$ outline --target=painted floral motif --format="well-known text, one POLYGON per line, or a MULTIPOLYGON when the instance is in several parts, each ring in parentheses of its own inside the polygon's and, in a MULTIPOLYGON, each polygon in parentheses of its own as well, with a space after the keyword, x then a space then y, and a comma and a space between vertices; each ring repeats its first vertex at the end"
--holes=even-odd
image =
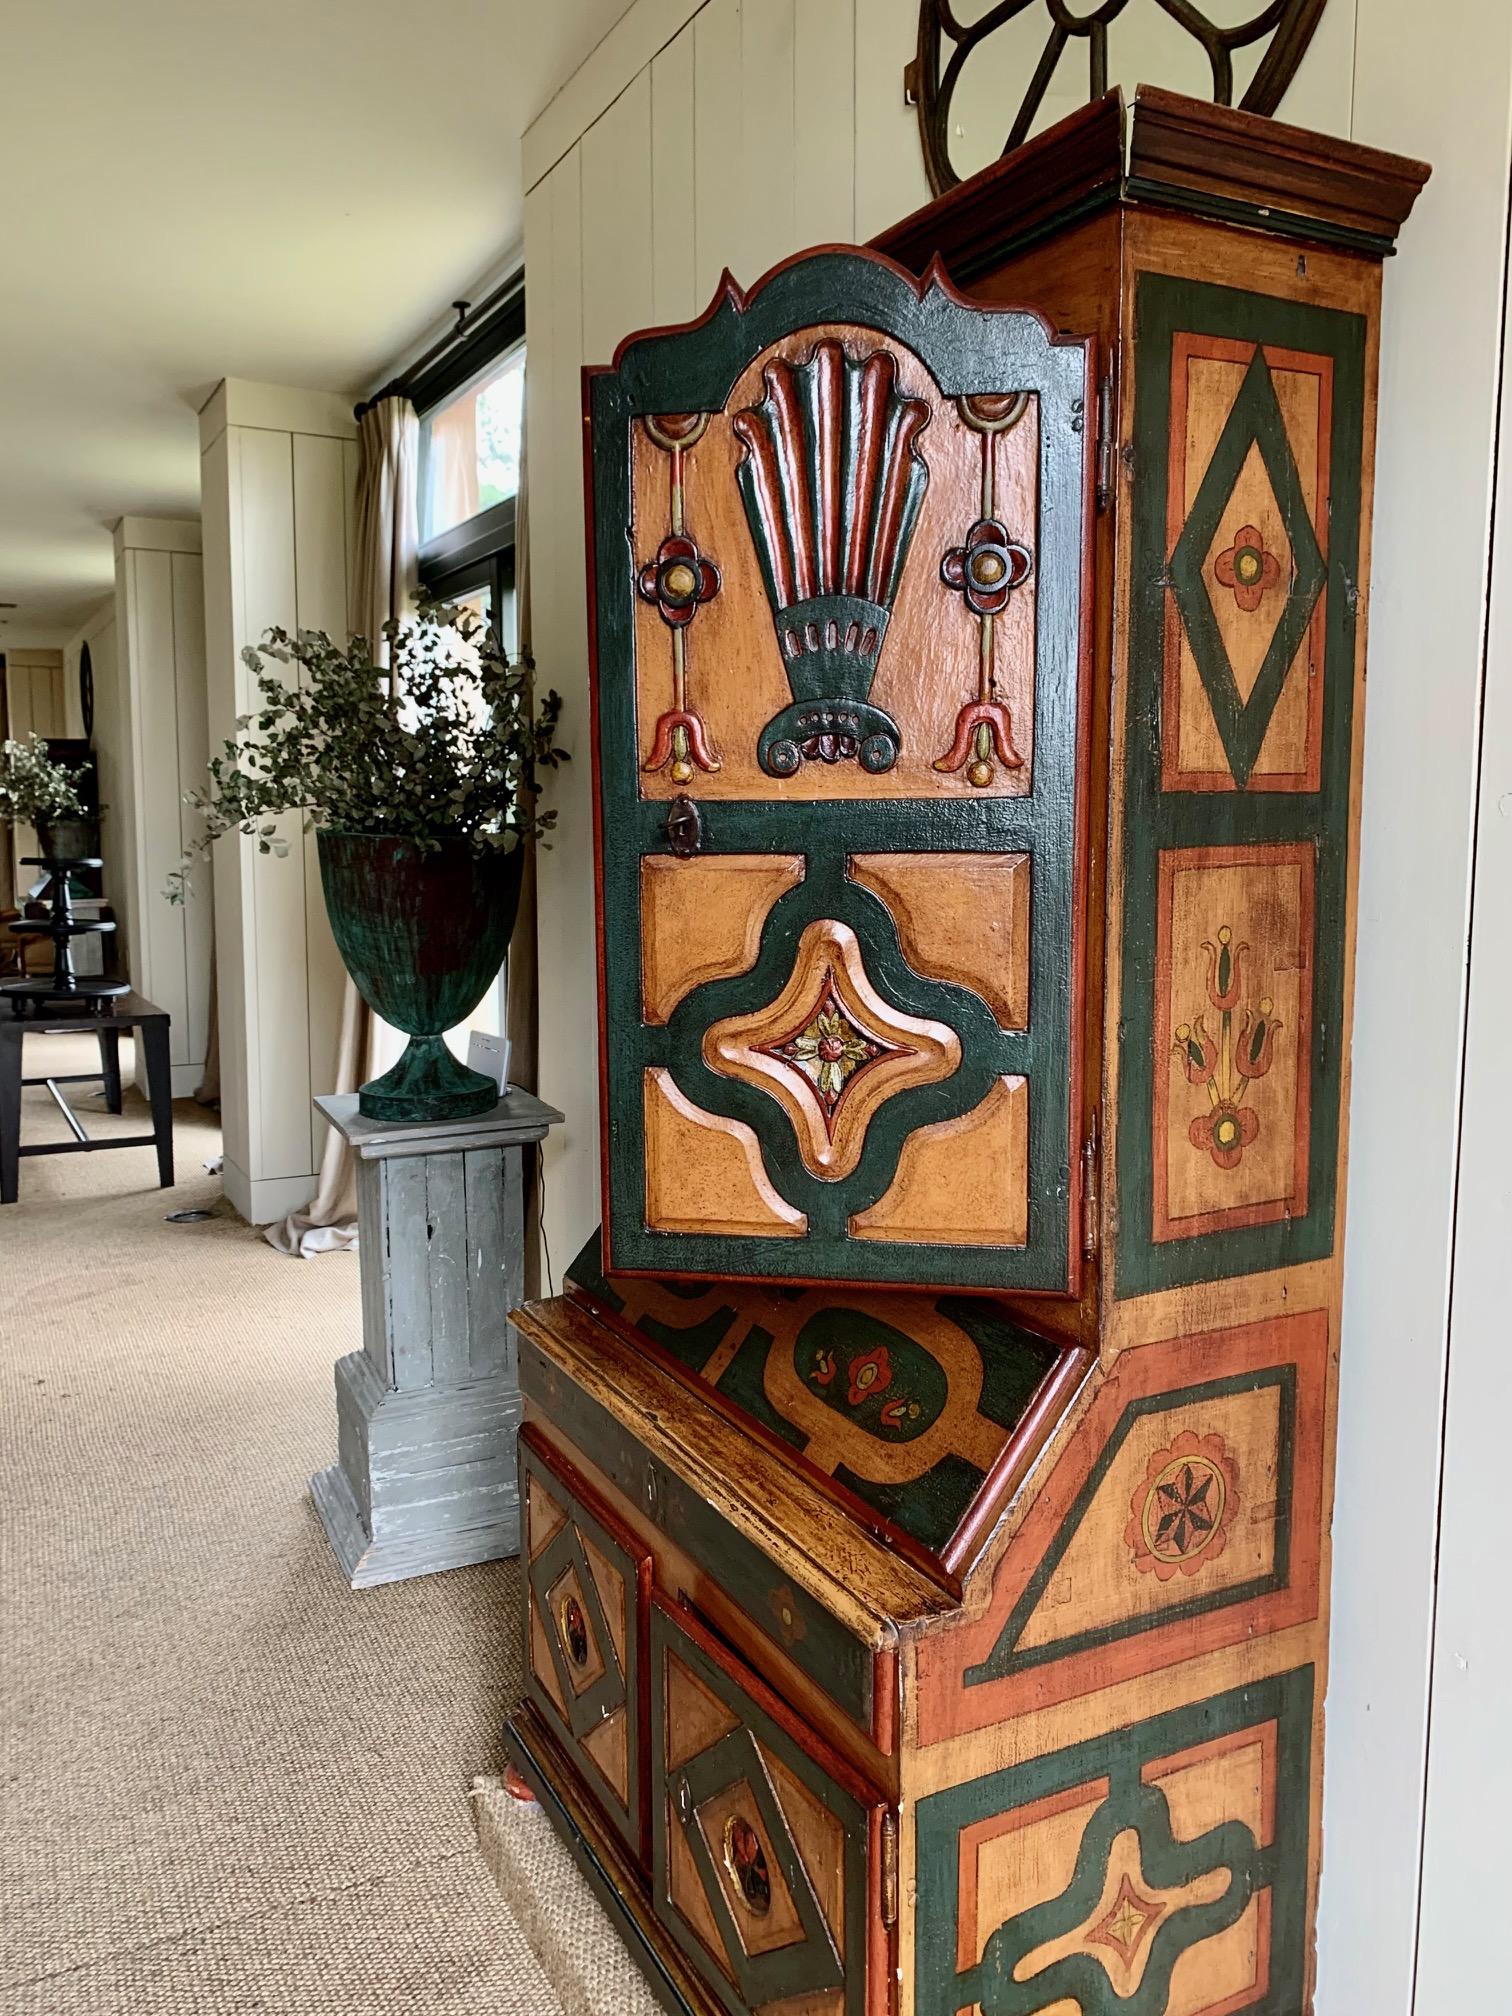
POLYGON ((642 767, 649 774, 669 765, 672 780, 683 785, 692 780, 695 765, 705 772, 713 772, 721 767, 709 743, 703 722, 697 713, 684 708, 676 708, 660 714, 655 725, 652 748, 642 767))
POLYGON ((1223 1554, 1237 1507, 1237 1467, 1221 1436, 1184 1432, 1171 1444, 1155 1453, 1131 1502, 1131 1517, 1124 1533, 1137 1568, 1166 1583, 1179 1573, 1190 1578, 1223 1554))
POLYGON ((963 706, 957 716, 952 746, 932 765, 939 772, 955 772, 963 768, 970 758, 967 781, 980 789, 993 781, 993 757, 1006 769, 1022 768, 1023 759, 1013 744, 1011 717, 1007 706, 989 699, 978 699, 963 706))
POLYGON ((724 1832, 724 1861, 740 1901, 755 1916, 765 1916, 771 1909, 772 1887, 764 1850, 757 1832, 743 1816, 733 1815, 727 1820, 724 1832))
POLYGON ((638 569, 635 586, 642 599, 654 604, 671 633, 673 665, 672 706, 655 721, 652 748, 641 768, 648 774, 668 768, 672 782, 682 787, 692 781, 696 770, 711 773, 722 767, 698 711, 689 704, 686 634, 699 607, 720 592, 721 571, 686 532, 684 506, 685 464, 688 452, 703 437, 710 416, 697 413, 669 413, 646 418, 647 434, 668 456, 671 533, 661 542, 655 557, 638 569))
POLYGON ((802 1030, 767 1052, 794 1065, 815 1090, 827 1123, 831 1125, 843 1096, 858 1072, 886 1055, 901 1054, 900 1046, 889 1044, 863 1030, 842 1008, 834 990, 832 975, 827 975, 819 1003, 802 1030))
POLYGON ((848 1368, 849 1385, 847 1397, 852 1406, 859 1405, 865 1398, 879 1396, 891 1384, 892 1372, 890 1353, 885 1345, 878 1345, 871 1350, 852 1359, 848 1368))
POLYGON ((965 772, 965 782, 982 790, 994 783, 995 763, 1010 771, 1022 767, 1023 760, 1014 745, 1009 709, 995 696, 995 618, 1005 611, 1012 593, 1028 579, 1034 565, 1028 548, 1010 537, 1005 524, 995 516, 997 439, 1017 426, 1030 404, 1026 393, 964 395, 956 402, 961 419, 979 438, 982 470, 981 515, 969 528, 962 545, 947 550, 941 561, 941 577, 946 586, 962 594, 981 631, 977 693, 957 713, 952 743, 932 766, 941 773, 965 772))
POLYGON ((1269 1073, 1281 1024, 1269 996, 1260 998, 1257 1009, 1246 1008, 1236 1030, 1235 1013, 1243 997, 1242 963, 1249 946, 1233 944, 1231 927, 1225 925, 1202 947, 1208 956, 1207 997, 1220 1022, 1216 1038, 1209 1032, 1204 1013, 1174 1031, 1175 1049, 1188 1082, 1207 1089, 1210 1110, 1191 1119, 1187 1136, 1194 1147, 1208 1151, 1217 1167, 1228 1171, 1240 1165, 1244 1150, 1254 1142, 1260 1131, 1259 1115, 1246 1103, 1247 1085, 1269 1073))
POLYGON ((1231 590, 1240 609, 1248 613, 1258 609, 1265 593, 1280 580, 1281 566, 1278 557, 1266 549, 1262 532, 1254 525, 1244 525, 1237 531, 1233 544, 1217 556, 1214 565, 1215 576, 1220 585, 1231 590))
POLYGON ((859 1318, 857 1312, 835 1309, 819 1311, 805 1323, 794 1345, 794 1367, 801 1379, 826 1405, 862 1431, 884 1441, 909 1441, 925 1431, 937 1420, 949 1397, 948 1382, 938 1361, 909 1337, 885 1324, 859 1318))
MULTIPOLYGON (((845 1367, 846 1399, 850 1407, 857 1408, 870 1401, 879 1400, 892 1386, 894 1374, 891 1354, 886 1344, 879 1344, 850 1358, 845 1367)), ((882 1426, 895 1430, 905 1428, 918 1419, 921 1409, 918 1400, 905 1392, 883 1402, 878 1417, 882 1426)), ((834 1351, 823 1349, 816 1353, 808 1376, 817 1387, 828 1388, 833 1384, 838 1367, 834 1351)))
POLYGON ((655 558, 642 566, 636 583, 643 600, 655 603, 664 622, 678 629, 690 624, 699 606, 711 600, 721 587, 720 568, 702 553, 694 540, 684 534, 672 534, 662 541, 655 558))
POLYGON ((997 519, 981 518, 972 524, 961 546, 947 550, 941 562, 941 578, 947 586, 963 594, 969 608, 978 616, 1000 614, 1006 607, 1012 592, 1028 578, 1032 564, 1028 549, 1009 537, 1006 527, 997 519))

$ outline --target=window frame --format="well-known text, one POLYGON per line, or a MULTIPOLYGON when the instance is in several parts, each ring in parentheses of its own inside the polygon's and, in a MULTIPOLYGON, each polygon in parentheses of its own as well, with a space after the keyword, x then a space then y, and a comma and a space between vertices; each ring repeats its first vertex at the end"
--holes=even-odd
MULTIPOLYGON (((518 497, 509 497, 423 543, 419 551, 419 576, 427 594, 448 601, 486 585, 496 625, 508 592, 514 589, 518 497)), ((496 307, 484 314, 444 356, 415 376, 408 389, 420 423, 526 339, 526 294, 522 273, 518 286, 496 307)), ((421 508, 426 473, 423 453, 417 475, 416 512, 421 508)))

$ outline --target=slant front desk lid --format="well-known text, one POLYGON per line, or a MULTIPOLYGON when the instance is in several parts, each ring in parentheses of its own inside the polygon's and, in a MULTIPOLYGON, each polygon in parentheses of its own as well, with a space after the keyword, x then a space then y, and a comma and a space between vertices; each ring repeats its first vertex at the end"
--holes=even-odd
POLYGON ((799 1467, 828 1484, 859 1521, 956 1575, 966 1567, 1086 1374, 1091 1356, 1079 1348, 1030 1331, 996 1298, 941 1292, 874 1292, 855 1287, 804 1288, 736 1281, 713 1283, 604 1274, 597 1232, 568 1270, 567 1293, 728 1412, 732 1409, 799 1467))

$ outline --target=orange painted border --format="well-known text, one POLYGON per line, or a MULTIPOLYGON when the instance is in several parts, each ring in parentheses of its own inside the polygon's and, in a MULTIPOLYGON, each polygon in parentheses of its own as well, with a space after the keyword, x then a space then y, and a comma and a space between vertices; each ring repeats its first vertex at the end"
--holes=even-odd
MULTIPOLYGON (((1326 564, 1328 554, 1333 392, 1333 359, 1273 346, 1187 334, 1176 337, 1172 352, 1172 386, 1167 499, 1166 558, 1168 563, 1186 522, 1185 461, 1189 365, 1195 358, 1249 365, 1257 348, 1263 350, 1269 367, 1319 378, 1319 407, 1316 490, 1310 502, 1314 531, 1326 564)), ((1180 759, 1180 644, 1182 625, 1173 590, 1165 589, 1165 641, 1162 698, 1161 790, 1167 792, 1232 793, 1239 788, 1230 771, 1200 771, 1184 768, 1180 759)), ((1306 634, 1315 670, 1310 682, 1305 764, 1301 772, 1253 772, 1246 787, 1252 791, 1315 792, 1320 788, 1328 589, 1325 581, 1306 634)))
POLYGON ((1311 1043, 1316 855, 1315 842, 1165 849, 1158 857, 1157 926, 1154 1017, 1155 1049, 1152 1089, 1152 1239, 1158 1243, 1273 1222, 1287 1216, 1305 1217, 1308 1205, 1312 1070, 1311 1043), (1289 864, 1299 867, 1298 942, 1299 970, 1304 976, 1294 1040, 1297 1061, 1292 1191, 1284 1197, 1172 1219, 1165 1210, 1169 1143, 1169 1075, 1166 1046, 1174 1015, 1171 928, 1176 873, 1180 870, 1258 866, 1270 868, 1289 864))
POLYGON ((1321 1310, 1128 1350, 1120 1357, 996 1568, 986 1613, 920 1642, 917 1655, 919 1746, 927 1747, 1265 1635, 1315 1620, 1320 1613, 1325 1413, 1329 1372, 1329 1316, 1321 1310), (968 1688, 964 1673, 988 1658, 1009 1616, 1057 1535, 1130 1401, 1153 1393, 1172 1392, 1206 1380, 1286 1363, 1298 1369, 1289 1585, 1284 1589, 1146 1630, 968 1688))
POLYGON ((1111 1781, 1105 1775, 969 1825, 961 1830, 957 1843, 958 1921, 956 1971, 963 1974, 978 1964, 977 1938, 979 1860, 980 1850, 991 1841, 1028 1828, 1082 1806, 1100 1807, 1110 1795, 1111 1781))
POLYGON ((1162 1778, 1201 1762, 1257 1747, 1261 1748, 1263 1769, 1262 1798, 1262 1818, 1263 1836, 1258 1845, 1266 1849, 1274 1843, 1278 1789, 1278 1730, 1274 1719, 1232 1731, 1209 1742, 1193 1746, 1165 1757, 1150 1760, 1141 1768, 1141 1783, 1158 1785, 1162 1778))
MULTIPOLYGON (((1275 1842, 1277 1806, 1279 1794, 1279 1734, 1276 1722, 1271 1719, 1146 1763, 1141 1770, 1141 1783, 1158 1785, 1163 1776, 1197 1762, 1256 1747, 1257 1740, 1262 1752, 1262 1848, 1269 1848, 1275 1842)), ((1235 2016, 1253 2006, 1254 1998, 1269 1991, 1273 1892, 1269 1885, 1253 1893, 1257 1909, 1255 1973, 1249 1983, 1219 2003, 1197 2012, 1195 2016, 1235 2016)))
POLYGON ((1269 1993, 1272 1931, 1273 1889, 1268 1885, 1252 1893, 1257 1908, 1255 1973, 1251 1982, 1220 2002, 1197 2012, 1195 2016, 1239 2016, 1256 2008, 1256 1999, 1269 1993))
MULTIPOLYGON (((1110 1782, 1104 1776, 963 1828, 957 1841, 957 1974, 964 1975, 979 1963, 980 1928, 978 1921, 980 1852, 988 1843, 1083 1806, 1098 1806, 1109 1796, 1110 1782)), ((1142 1783, 1155 1783, 1168 1772, 1205 1758, 1255 1747, 1258 1737, 1265 1761, 1263 1848, 1274 1842, 1278 1760, 1276 1723, 1271 1720, 1146 1764, 1141 1771, 1142 1783)), ((1273 1894, 1269 1885, 1253 1893, 1256 1907, 1256 1964, 1252 1979, 1231 1996, 1198 2012, 1196 2016, 1237 2016, 1269 1989, 1273 1894)), ((967 2016, 973 2004, 957 2014, 967 2016)))

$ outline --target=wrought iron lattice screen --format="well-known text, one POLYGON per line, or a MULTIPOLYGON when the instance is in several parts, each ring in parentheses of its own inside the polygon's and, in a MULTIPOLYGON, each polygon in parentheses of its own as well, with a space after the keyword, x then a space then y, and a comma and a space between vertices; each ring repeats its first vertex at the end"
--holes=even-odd
POLYGON ((1089 100, 1095 100, 1109 89, 1110 28, 1123 16, 1130 26, 1140 13, 1157 11, 1197 43, 1210 68, 1214 103, 1234 104, 1236 54, 1264 43, 1263 53, 1240 102, 1242 109, 1265 115, 1274 114, 1315 33, 1328 0, 1272 0, 1236 23, 1214 20, 1214 0, 1050 0, 1000 0, 973 20, 961 21, 951 0, 921 0, 916 56, 905 71, 905 86, 918 114, 926 170, 933 193, 940 195, 963 179, 950 159, 950 120, 955 92, 965 66, 993 37, 1033 11, 1044 17, 1046 32, 1036 65, 1025 81, 1002 149, 1006 153, 1024 141, 1062 64, 1087 62, 1089 100))

